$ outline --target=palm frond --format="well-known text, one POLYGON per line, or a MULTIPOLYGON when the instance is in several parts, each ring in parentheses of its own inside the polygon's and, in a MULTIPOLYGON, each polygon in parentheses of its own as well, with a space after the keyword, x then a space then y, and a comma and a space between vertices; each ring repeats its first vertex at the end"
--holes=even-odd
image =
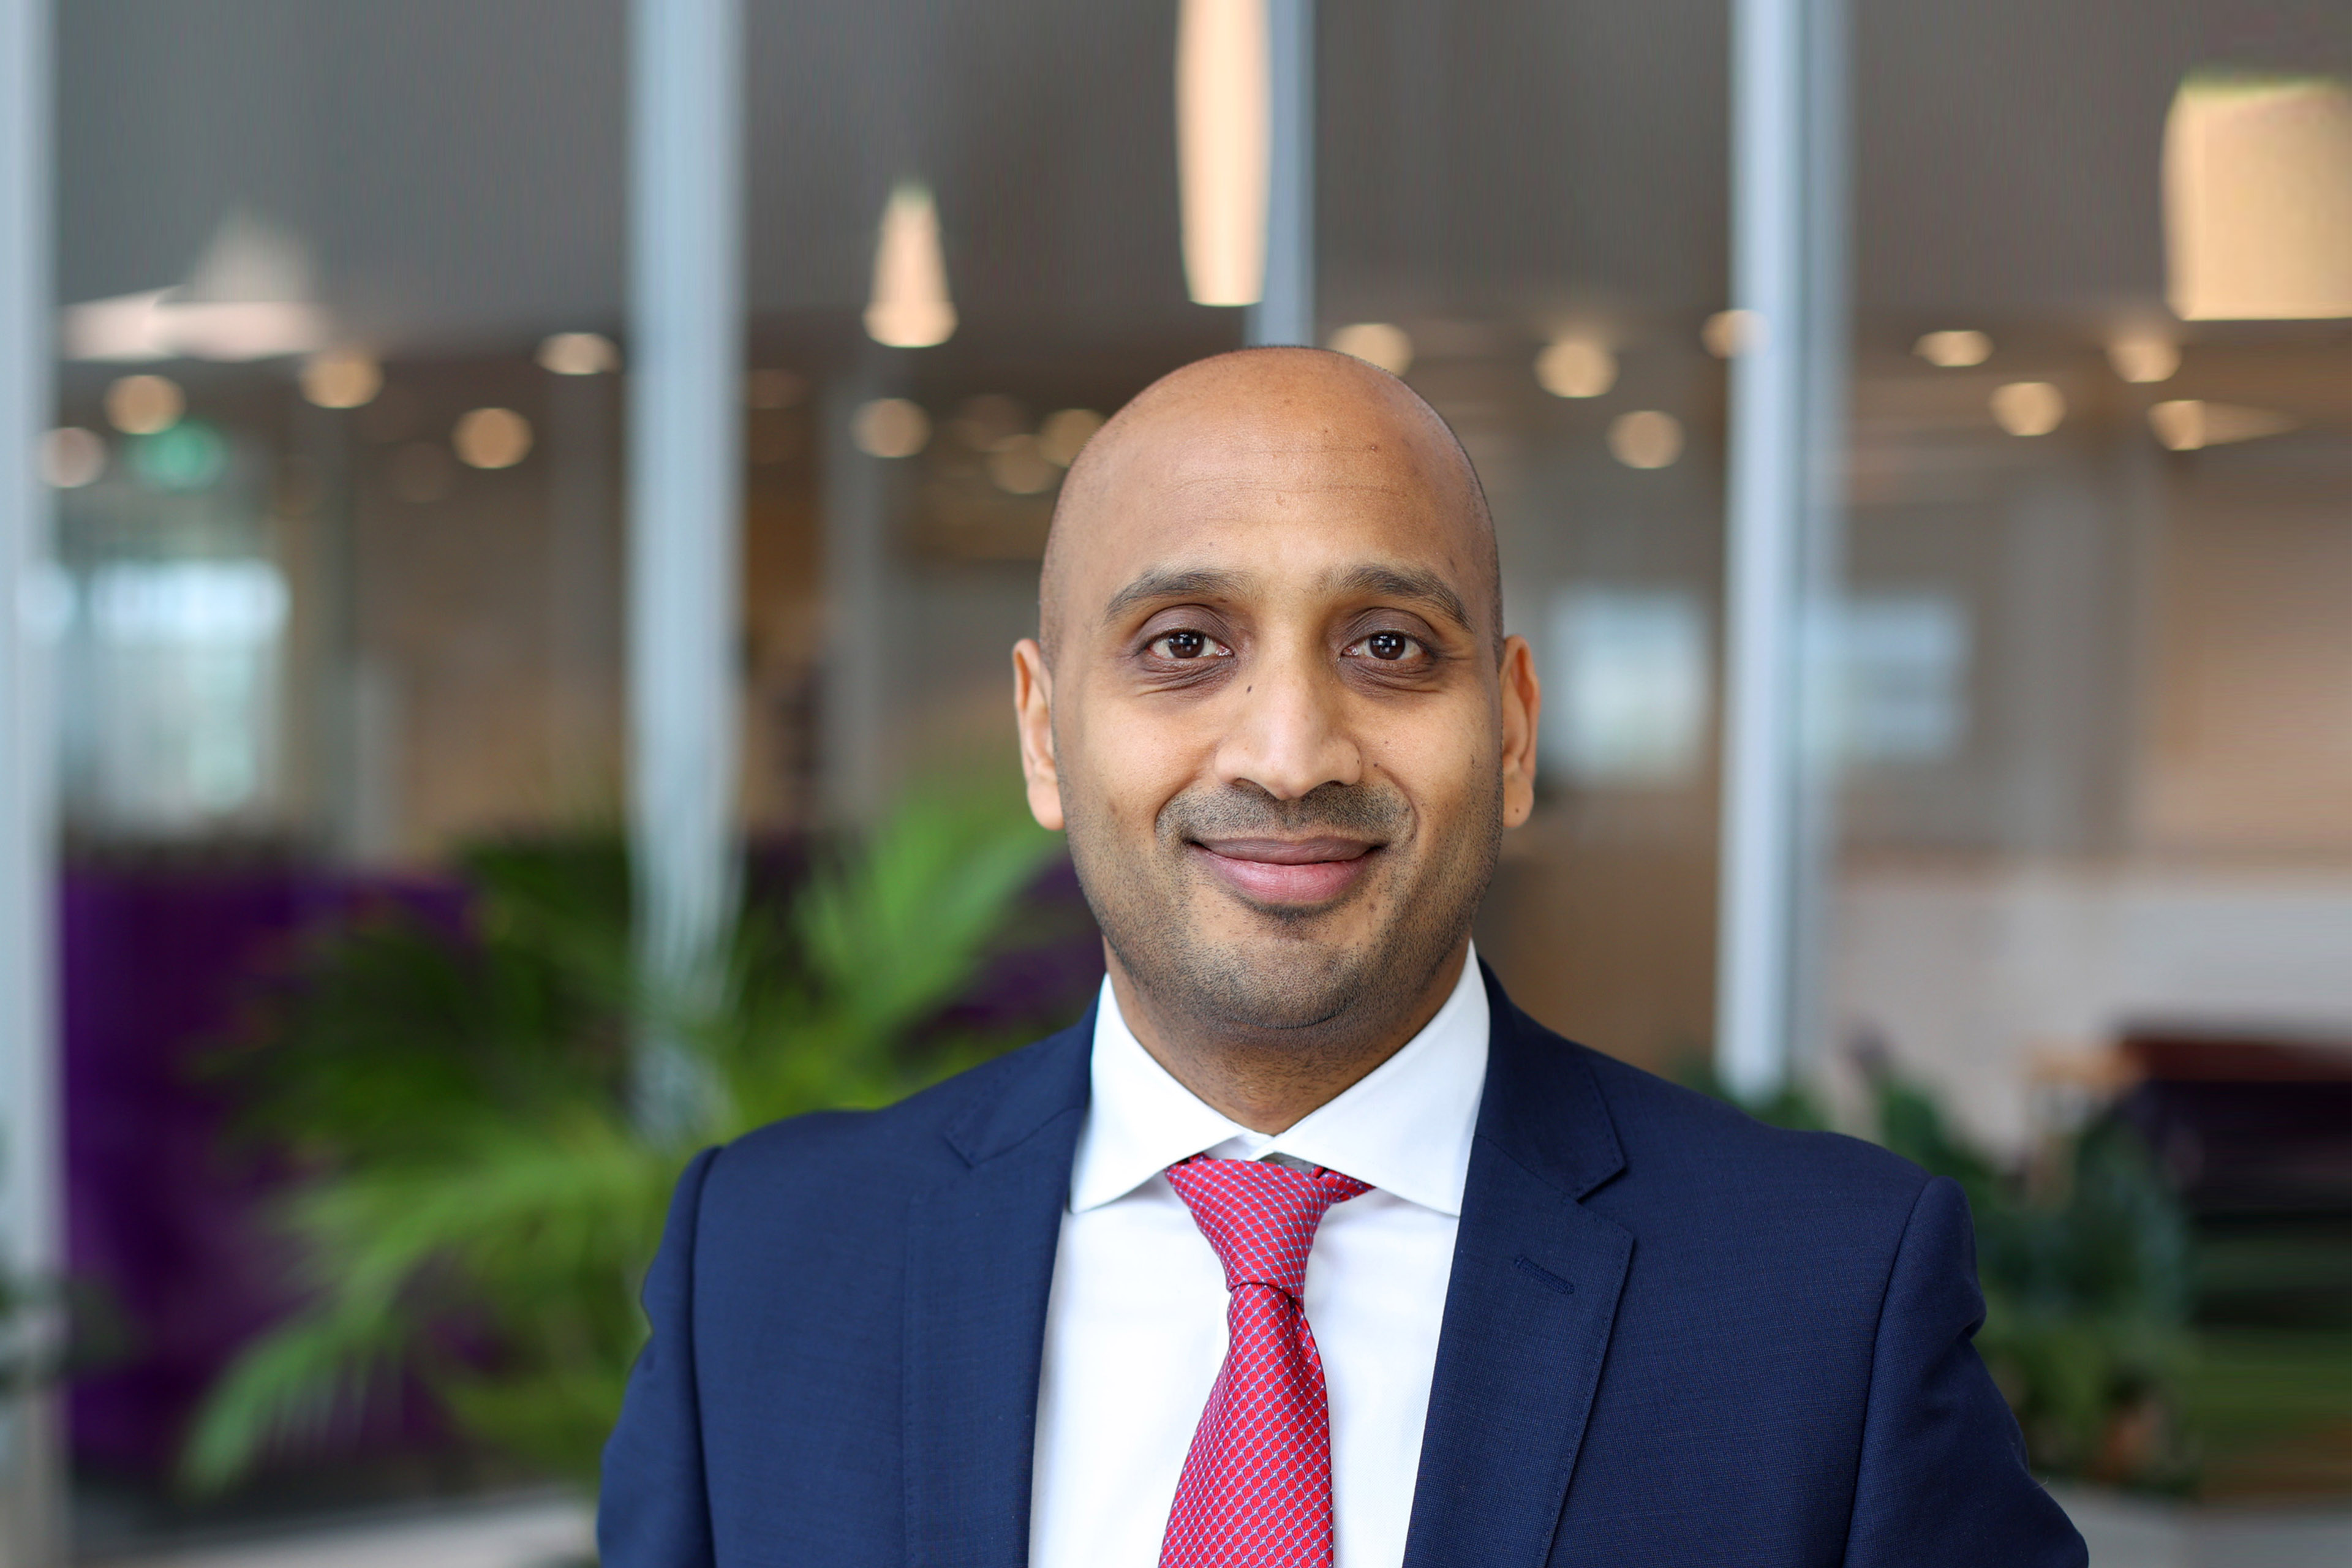
POLYGON ((301 1250, 298 1283, 311 1305, 251 1344, 208 1394, 184 1453, 184 1477, 200 1489, 227 1485, 275 1447, 315 1442, 404 1379, 422 1383, 470 1436, 558 1472, 589 1478, 645 1330, 635 1299, 680 1166, 698 1141, 653 1135, 632 1116, 627 1042, 650 1025, 699 1059, 714 1089, 694 1133, 706 1143, 811 1109, 882 1105, 985 1051, 980 1041, 917 1037, 1012 936, 1013 910, 1054 844, 1008 801, 932 791, 909 795, 868 837, 817 862, 789 910, 747 911, 719 998, 661 997, 631 963, 626 867, 615 840, 569 852, 506 844, 465 858, 477 891, 464 931, 400 906, 379 910, 323 939, 226 1069, 255 1097, 250 1130, 301 1152, 313 1173, 285 1205, 284 1225, 301 1250))

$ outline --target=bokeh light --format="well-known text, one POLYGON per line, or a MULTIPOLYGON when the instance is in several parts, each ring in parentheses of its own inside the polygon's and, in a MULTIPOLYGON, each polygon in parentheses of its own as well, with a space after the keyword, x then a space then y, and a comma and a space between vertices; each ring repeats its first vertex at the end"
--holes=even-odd
POLYGON ((2058 388, 2046 382, 2024 381, 2005 384, 1993 390, 1988 403, 1995 422, 2007 435, 2031 438, 2049 434, 2060 426, 2066 413, 2066 401, 2058 388))
POLYGON ((2210 446, 2236 443, 2285 433, 2298 427, 2296 419, 2279 411, 2184 398, 2157 403, 2147 411, 2151 428, 2162 445, 2174 451, 2196 451, 2210 446))
POLYGON ((104 439, 95 432, 80 426, 64 426, 48 431, 42 445, 41 465, 44 480, 57 489, 80 489, 96 481, 104 473, 107 453, 104 439))
POLYGON ((1559 397, 1580 399, 1601 396, 1614 385, 1620 370, 1615 354, 1603 344, 1583 338, 1565 338, 1548 345, 1538 357, 1535 367, 1536 378, 1545 390, 1559 397))
POLYGON ((1624 414, 1612 422, 1606 436, 1610 450, 1619 462, 1637 469, 1659 469, 1672 465, 1683 452, 1685 434, 1680 421, 1671 415, 1658 410, 1641 410, 1624 414))
POLYGON ((192 494, 211 489, 226 472, 231 450, 222 432, 199 420, 183 420, 154 433, 134 437, 127 447, 127 465, 132 476, 152 489, 192 494))
POLYGON ((923 450, 930 437, 930 418, 919 405, 906 398, 890 397, 873 400, 861 406, 853 422, 853 437, 859 449, 872 457, 893 459, 912 457, 923 450))
POLYGON ((1983 363, 1993 353, 1993 342, 1986 332, 1974 330, 1944 330, 1925 333, 1916 340, 1913 350, 1918 358, 1940 368, 1966 368, 1983 363))
POLYGON ((1038 451, 1048 461, 1066 469, 1074 462, 1085 446, 1106 422, 1102 415, 1088 408, 1067 408, 1056 412, 1046 418, 1041 426, 1038 438, 1038 451))
POLYGON ((300 388, 305 398, 317 406, 332 409, 346 409, 363 406, 374 399, 382 388, 383 379, 381 365, 374 356, 364 350, 348 347, 323 351, 304 360, 300 374, 300 388))
POLYGON ((185 396, 176 383, 159 374, 141 374, 121 377, 109 387, 103 401, 109 421, 119 430, 129 435, 152 435, 167 429, 178 422, 185 412, 185 396))
POLYGON ((482 469, 502 469, 520 464, 531 449, 533 435, 529 420, 511 409, 492 406, 474 409, 460 416, 453 429, 452 445, 459 458, 470 467, 482 469))
POLYGON ((1761 346, 1763 339, 1763 321, 1756 311, 1741 309, 1731 309, 1712 313, 1702 325, 1700 335, 1703 345, 1717 358, 1729 359, 1761 346))
POLYGON ((535 356, 539 365, 551 374, 568 376, 584 376, 618 371, 620 363, 617 347, 608 337, 590 331, 566 331, 551 335, 541 342, 535 356))
POLYGON ((1060 468, 1043 455, 1037 437, 1022 434, 1010 437, 996 445, 988 457, 987 465, 992 480, 1002 489, 1014 495, 1034 495, 1051 488, 1060 477, 1060 468))
POLYGON ((2122 335, 2109 342, 2106 351, 2110 364, 2119 378, 2132 384, 2152 384, 2168 380, 2179 367, 2181 353, 2178 343, 2168 337, 2153 333, 2122 335))
POLYGON ((1402 327, 1387 322, 1360 322, 1342 327, 1332 334, 1327 345, 1337 352, 1349 354, 1399 376, 1406 374, 1414 360, 1414 344, 1410 335, 1402 327))

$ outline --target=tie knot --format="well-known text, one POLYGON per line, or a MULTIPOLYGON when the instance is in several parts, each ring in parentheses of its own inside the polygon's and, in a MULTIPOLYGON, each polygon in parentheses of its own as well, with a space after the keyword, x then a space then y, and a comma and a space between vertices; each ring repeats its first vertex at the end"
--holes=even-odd
POLYGON ((1229 1290, 1245 1282, 1273 1286, 1296 1298, 1301 1294, 1307 1259, 1320 1220, 1330 1206, 1370 1190, 1368 1184, 1323 1168, 1310 1173, 1265 1163, 1201 1156, 1183 1161, 1165 1173, 1224 1267, 1229 1290))

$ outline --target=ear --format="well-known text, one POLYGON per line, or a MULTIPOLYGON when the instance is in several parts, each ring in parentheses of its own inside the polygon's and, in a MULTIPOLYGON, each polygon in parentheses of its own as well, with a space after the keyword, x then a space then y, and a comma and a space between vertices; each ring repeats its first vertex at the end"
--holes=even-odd
POLYGON ((1500 671, 1500 690, 1503 739, 1501 761, 1504 790, 1503 815, 1506 827, 1515 827, 1526 822, 1532 812, 1537 760, 1536 748, 1542 694, 1529 647, 1524 637, 1514 636, 1506 638, 1500 671))
POLYGON ((1035 639, 1023 638, 1013 648, 1013 680, 1016 723, 1028 802, 1034 819, 1048 831, 1061 831, 1065 825, 1053 737, 1051 673, 1040 646, 1035 639))

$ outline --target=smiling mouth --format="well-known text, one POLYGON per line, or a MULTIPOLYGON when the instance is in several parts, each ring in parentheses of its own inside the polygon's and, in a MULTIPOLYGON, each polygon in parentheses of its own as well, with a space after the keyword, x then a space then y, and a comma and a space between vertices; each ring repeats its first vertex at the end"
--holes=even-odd
POLYGON ((1319 837, 1298 839, 1227 838, 1191 841, 1191 847, 1211 871, 1249 900, 1258 903, 1297 907, 1327 903, 1355 885, 1383 845, 1351 838, 1319 837))

